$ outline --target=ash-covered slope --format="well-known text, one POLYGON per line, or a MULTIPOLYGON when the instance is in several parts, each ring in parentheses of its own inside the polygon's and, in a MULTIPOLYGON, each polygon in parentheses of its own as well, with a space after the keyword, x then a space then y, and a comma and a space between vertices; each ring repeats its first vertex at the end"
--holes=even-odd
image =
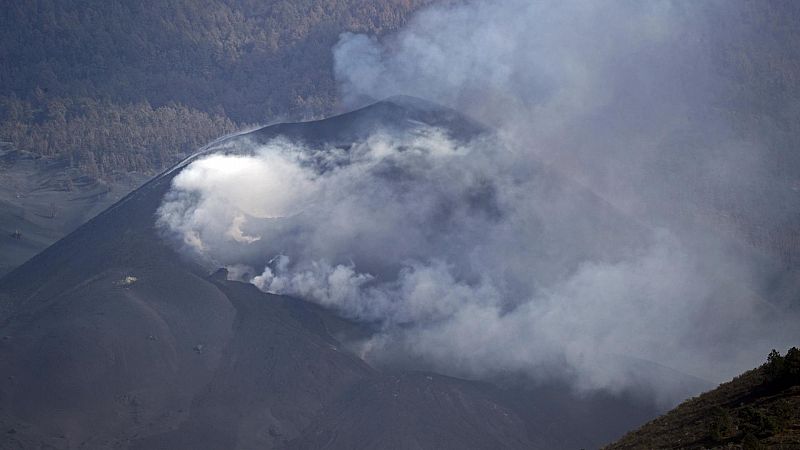
POLYGON ((70 168, 65 161, 54 158, 43 158, 34 154, 18 150, 11 145, 0 142, 0 278, 110 206, 149 178, 139 174, 126 174, 108 182, 100 182, 87 176, 78 169, 70 168))
MULTIPOLYGON (((155 215, 181 166, 156 178, 0 280, 0 448, 396 448, 578 448, 607 442, 654 413, 650 407, 604 395, 573 397, 567 388, 510 389, 428 373, 378 370, 346 350, 336 336, 362 330, 318 306, 292 298, 264 294, 251 285, 227 280, 224 270, 209 277, 207 270, 174 251, 155 227, 155 215)), ((380 125, 397 129, 419 123, 445 127, 462 137, 483 132, 481 127, 449 111, 409 99, 394 99, 324 121, 273 126, 228 139, 265 139, 279 135, 307 141, 347 144, 380 125)))

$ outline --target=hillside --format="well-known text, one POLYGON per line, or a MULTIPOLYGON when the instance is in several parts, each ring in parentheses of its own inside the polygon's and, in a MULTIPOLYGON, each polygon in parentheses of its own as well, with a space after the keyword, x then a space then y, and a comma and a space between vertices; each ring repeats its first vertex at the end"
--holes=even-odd
POLYGON ((792 347, 784 357, 774 350, 769 356, 767 363, 743 374, 711 391, 686 401, 670 412, 652 421, 606 448, 607 450, 622 449, 738 449, 751 450, 771 448, 778 449, 800 449, 800 350, 792 347))
POLYGON ((411 12, 429 0, 315 0, 291 1, 211 0, 199 3, 183 0, 171 0, 153 5, 120 1, 38 1, 9 3, 0 12, 0 122, 0 139, 11 141, 19 149, 43 155, 65 157, 71 165, 101 175, 117 170, 156 172, 180 159, 180 155, 245 124, 273 122, 276 118, 317 116, 333 111, 336 101, 331 49, 342 32, 353 31, 379 35, 399 28, 411 12))
MULTIPOLYGON (((12 141, 17 148, 46 156, 65 156, 72 165, 101 174, 115 170, 158 172, 188 152, 216 137, 248 124, 264 124, 278 119, 319 117, 336 110, 338 94, 332 71, 332 48, 343 31, 380 36, 400 29, 414 12, 434 0, 306 0, 298 1, 208 0, 200 4, 183 0, 161 1, 157 7, 120 1, 39 0, 9 3, 0 13, 0 132, 0 140, 12 141)), ((726 8, 707 8, 707 34, 686 37, 703 44, 726 83, 716 86, 716 106, 725 110, 737 121, 743 138, 764 142, 772 152, 771 168, 778 175, 793 178, 800 161, 790 149, 799 144, 794 105, 799 94, 796 81, 800 57, 796 50, 800 39, 800 7, 796 2, 781 0, 762 2, 740 0, 726 3, 726 8)))
POLYGON ((140 185, 148 178, 140 173, 117 173, 111 181, 105 181, 85 175, 77 168, 70 168, 65 162, 41 157, 31 153, 12 150, 6 145, 0 145, 0 250, 0 277, 78 227, 140 185))

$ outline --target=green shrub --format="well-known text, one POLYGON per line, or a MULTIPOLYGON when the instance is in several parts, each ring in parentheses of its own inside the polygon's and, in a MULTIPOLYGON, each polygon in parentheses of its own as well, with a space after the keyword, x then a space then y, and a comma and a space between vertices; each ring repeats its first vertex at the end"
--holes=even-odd
POLYGON ((718 406, 711 411, 712 419, 709 425, 709 437, 715 442, 721 442, 728 438, 732 435, 734 429, 733 425, 733 421, 729 412, 726 410, 718 406))
POLYGON ((758 439, 755 435, 749 433, 744 436, 744 438, 742 442, 742 446, 743 450, 761 450, 766 448, 758 439))
POLYGON ((773 349, 768 356, 767 362, 764 366, 765 378, 765 382, 771 386, 781 388, 800 384, 800 349, 793 347, 787 351, 786 357, 781 356, 779 352, 773 349))

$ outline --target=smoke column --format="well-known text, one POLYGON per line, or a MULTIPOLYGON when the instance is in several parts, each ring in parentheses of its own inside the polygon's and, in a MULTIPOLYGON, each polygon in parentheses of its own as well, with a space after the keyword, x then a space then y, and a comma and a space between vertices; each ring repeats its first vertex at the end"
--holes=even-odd
POLYGON ((231 277, 253 283, 262 290, 317 302, 377 328, 373 338, 354 344, 368 362, 424 368, 477 379, 520 373, 534 380, 568 380, 577 391, 632 391, 669 405, 704 384, 719 382, 759 363, 770 348, 789 345, 799 334, 791 325, 794 316, 765 299, 759 258, 694 217, 705 204, 691 199, 699 192, 737 192, 761 175, 759 149, 735 139, 724 118, 709 113, 717 79, 704 62, 704 48, 695 42, 703 15, 685 2, 505 1, 445 3, 420 12, 402 32, 383 40, 346 33, 334 49, 335 70, 346 106, 355 107, 395 94, 409 94, 450 106, 495 127, 496 131, 465 139, 448 130, 422 125, 401 134, 379 129, 347 150, 325 145, 313 147, 281 138, 262 144, 238 139, 234 149, 198 158, 178 173, 158 215, 158 226, 180 246, 212 267, 228 267, 231 277))

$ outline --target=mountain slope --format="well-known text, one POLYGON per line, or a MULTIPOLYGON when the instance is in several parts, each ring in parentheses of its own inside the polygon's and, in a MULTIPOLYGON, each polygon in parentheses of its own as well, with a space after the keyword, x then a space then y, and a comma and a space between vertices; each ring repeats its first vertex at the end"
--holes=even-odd
MULTIPOLYGON (((505 388, 433 374, 374 368, 347 351, 342 336, 366 332, 360 326, 338 318, 328 311, 297 299, 264 294, 251 285, 226 280, 224 271, 209 277, 207 270, 184 258, 162 239, 155 227, 155 213, 182 164, 148 183, 0 280, 0 402, 0 448, 13 448, 333 448, 574 448, 601 444, 655 413, 651 407, 629 400, 599 395, 577 398, 565 387, 505 388), (608 414, 601 427, 594 423, 601 414, 608 414)), ((477 125, 449 111, 407 99, 395 99, 324 121, 278 125, 229 139, 264 139, 277 135, 332 144, 351 141, 376 125, 402 128, 418 122, 447 127, 466 135, 483 132, 477 125)))
POLYGON ((0 249, 0 276, 4 275, 111 205, 146 180, 143 174, 120 174, 114 181, 102 182, 82 174, 80 170, 68 167, 63 161, 59 162, 28 153, 14 150, 6 146, 0 146, 0 249))
POLYGON ((630 433, 605 449, 641 449, 684 448, 688 449, 729 448, 759 449, 763 448, 792 449, 800 448, 800 351, 793 347, 784 358, 774 351, 766 364, 743 374, 711 391, 689 400, 663 416, 630 433))

